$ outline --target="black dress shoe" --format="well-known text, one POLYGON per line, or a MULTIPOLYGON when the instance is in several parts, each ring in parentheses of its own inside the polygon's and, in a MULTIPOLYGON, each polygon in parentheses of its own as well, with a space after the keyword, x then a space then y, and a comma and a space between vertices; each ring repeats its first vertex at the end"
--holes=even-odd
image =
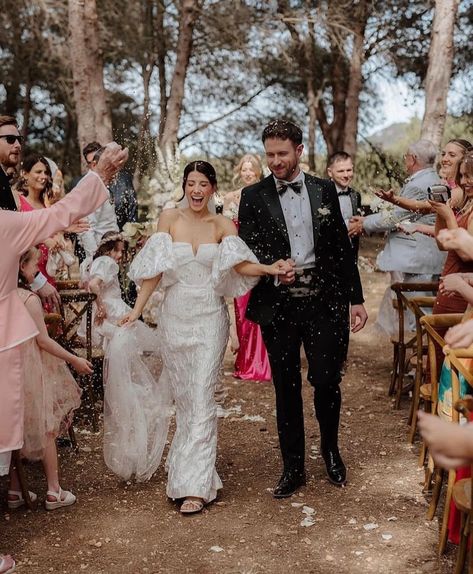
POLYGON ((284 472, 279 481, 273 492, 273 497, 278 499, 290 497, 298 488, 306 484, 305 472, 300 472, 288 471, 284 472))
POLYGON ((347 483, 346 476, 346 468, 340 455, 338 449, 330 449, 322 453, 326 466, 327 473, 329 481, 333 484, 337 486, 343 486, 347 483))

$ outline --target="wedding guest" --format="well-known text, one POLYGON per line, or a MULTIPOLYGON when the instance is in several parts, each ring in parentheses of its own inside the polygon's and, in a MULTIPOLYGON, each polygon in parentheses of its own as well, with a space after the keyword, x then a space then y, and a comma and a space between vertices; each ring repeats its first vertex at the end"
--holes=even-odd
MULTIPOLYGON (((396 205, 393 210, 386 211, 382 210, 366 217, 359 216, 352 218, 352 223, 368 235, 375 233, 387 233, 386 241, 382 252, 378 255, 377 262, 378 267, 389 274, 388 285, 379 309, 376 325, 389 336, 397 334, 398 324, 397 315, 392 305, 393 293, 389 286, 396 282, 429 282, 437 280, 446 257, 438 248, 434 238, 421 234, 408 234, 398 226, 408 220, 427 225, 434 224, 434 215, 414 213, 396 205)), ((433 167, 437 152, 436 146, 427 140, 419 140, 409 146, 404 157, 405 168, 409 176, 398 197, 425 202, 428 198, 428 187, 439 184, 440 180, 433 167)), ((406 330, 415 331, 415 317, 409 312, 406 316, 406 330)), ((421 295, 413 292, 412 296, 421 295)))
MULTIPOLYGON (((21 370, 21 344, 37 335, 37 327, 25 308, 17 292, 17 282, 20 256, 30 247, 85 216, 99 206, 107 197, 105 185, 127 159, 129 150, 124 150, 113 142, 106 149, 95 176, 89 176, 86 181, 67 197, 48 210, 38 210, 26 213, 18 213, 8 210, 0 210, 0 240, 4 252, 0 260, 0 316, 2 320, 0 331, 0 369, 3 375, 0 381, 0 394, 2 398, 0 405, 0 469, 2 473, 10 463, 11 451, 20 449, 23 444, 23 415, 24 411, 21 370), (92 184, 92 177, 96 178, 92 184)), ((18 149, 20 138, 17 125, 10 122, 0 126, 0 158, 3 166, 9 157, 17 155, 3 145, 4 140, 9 147, 18 149)), ((2 566, 15 568, 11 557, 7 555, 1 559, 2 566)))
MULTIPOLYGON (((443 229, 454 230, 462 227, 471 235, 473 235, 473 152, 467 152, 461 162, 457 174, 456 184, 463 190, 463 201, 459 209, 454 211, 450 205, 437 202, 429 201, 437 217, 435 227, 437 236, 443 229)), ((433 309, 433 314, 444 313, 463 313, 467 305, 466 301, 458 294, 446 294, 439 291, 433 309)), ((449 249, 442 272, 442 277, 455 273, 473 273, 473 261, 464 259, 461 254, 454 249, 449 249)), ((442 243, 439 242, 439 248, 443 249, 442 243)))
MULTIPOLYGON (((56 438, 72 424, 73 411, 80 406, 81 391, 65 363, 68 362, 78 374, 92 374, 92 366, 89 362, 67 351, 49 337, 40 300, 29 288, 37 272, 40 254, 36 248, 32 248, 21 256, 19 264, 19 295, 36 326, 38 335, 22 344, 22 369, 24 400, 24 441, 21 455, 30 460, 42 460, 47 483, 45 506, 48 511, 75 504, 76 498, 70 491, 62 490, 59 481, 58 458, 56 444, 56 438)), ((25 504, 21 491, 18 473, 12 468, 10 474, 10 484, 8 492, 8 507, 13 510, 25 504)), ((32 500, 36 500, 36 494, 30 493, 32 500)))
MULTIPOLYGON (((106 348, 115 331, 120 320, 132 310, 123 300, 119 280, 119 265, 122 259, 125 248, 125 241, 120 233, 112 231, 106 233, 99 243, 90 266, 85 272, 85 280, 88 290, 96 295, 92 310, 92 342, 94 346, 106 348)), ((85 340, 86 334, 86 317, 84 317, 77 334, 85 340)))
POLYGON ((464 425, 446 421, 437 416, 420 411, 419 410, 418 415, 419 420, 418 427, 426 444, 429 448, 429 454, 431 454, 437 464, 446 469, 456 469, 471 465, 473 461, 473 423, 468 423, 464 425))
MULTIPOLYGON (((245 318, 246 310, 251 292, 234 299, 234 312, 230 327, 230 334, 232 351, 236 353, 234 377, 245 380, 266 381, 271 381, 271 368, 259 325, 245 318)), ((246 154, 241 159, 235 169, 234 184, 238 183, 247 186, 262 180, 263 171, 259 157, 251 154, 246 154)), ((224 215, 230 218, 238 226, 238 211, 242 188, 226 194, 224 204, 224 215)))
POLYGON ((340 204, 341 213, 347 227, 357 260, 358 258, 360 229, 351 223, 352 217, 360 215, 361 211, 361 194, 350 187, 353 180, 354 172, 353 160, 350 154, 344 151, 337 151, 328 157, 326 170, 329 178, 334 182, 340 204))
MULTIPOLYGON (((109 186, 110 191, 119 230, 122 230, 126 223, 136 222, 137 218, 137 206, 138 208, 136 193, 133 184, 132 176, 125 170, 121 170, 115 177, 109 186)), ((102 145, 97 142, 91 142, 84 147, 82 151, 84 158, 89 169, 93 169, 98 158, 96 154, 102 149, 102 145)), ((106 229, 105 232, 113 229, 106 229)))
MULTIPOLYGON (((116 232, 108 232, 102 238, 87 274, 87 288, 98 296, 93 304, 93 315, 92 344, 104 348, 104 459, 107 466, 125 481, 133 476, 139 481, 148 480, 155 471, 160 461, 164 444, 161 438, 167 434, 167 427, 170 410, 166 405, 167 389, 156 381, 161 364, 156 353, 157 345, 154 330, 140 321, 128 329, 118 329, 119 322, 133 310, 123 301, 118 277, 119 267, 125 248, 125 242, 122 235, 116 232)), ((85 339, 86 333, 85 317, 77 334, 85 339)), ((146 231, 143 225, 136 241, 142 243, 146 237, 146 231)))
POLYGON ((215 387, 228 338, 228 313, 223 296, 239 296, 249 290, 261 276, 281 274, 289 267, 283 260, 270 265, 260 265, 249 249, 237 236, 234 224, 224 216, 211 213, 207 206, 217 187, 217 178, 213 166, 203 160, 189 163, 184 170, 183 188, 189 207, 163 211, 159 219, 158 232, 151 237, 130 266, 130 278, 142 282, 135 308, 122 323, 131 324, 139 318, 148 299, 160 282, 165 290, 159 316, 158 331, 164 370, 159 381, 166 381, 176 407, 176 430, 167 460, 168 475, 167 494, 172 499, 184 499, 179 510, 186 514, 200 512, 205 504, 215 499, 222 484, 215 468, 217 440, 217 410, 214 397, 215 387))
POLYGON ((283 461, 283 473, 273 493, 274 498, 289 497, 305 483, 305 446, 300 348, 303 344, 308 363, 308 380, 314 388, 314 404, 321 435, 321 450, 329 480, 338 487, 346 484, 346 470, 338 446, 338 435, 341 400, 341 370, 345 360, 350 324, 354 333, 363 328, 367 319, 359 274, 334 184, 302 172, 299 163, 303 150, 302 130, 291 122, 278 118, 263 129, 262 139, 271 175, 242 191, 238 218, 240 236, 263 263, 278 259, 284 259, 293 269, 275 280, 263 278, 253 290, 245 316, 260 325, 269 356, 275 389, 278 432, 283 461))
MULTIPOLYGON (((46 209, 48 197, 52 189, 52 174, 48 161, 42 156, 34 154, 27 157, 22 163, 20 177, 16 185, 16 189, 19 194, 20 207, 20 211, 26 212, 38 209, 46 209)), ((47 238, 44 243, 37 246, 40 252, 41 256, 38 263, 38 268, 41 273, 52 286, 56 288, 55 278, 48 273, 47 268, 49 253, 57 250, 60 246, 58 242, 55 238, 47 238)), ((47 305, 46 310, 51 311, 52 309, 47 305)))
POLYGON ((466 152, 471 151, 473 147, 472 145, 467 139, 455 138, 448 141, 443 148, 441 154, 439 175, 449 186, 452 190, 458 187, 456 182, 459 165, 463 158, 466 152))
MULTIPOLYGON (((463 192, 456 182, 459 165, 466 152, 472 150, 473 146, 467 140, 459 139, 452 139, 443 148, 441 152, 442 159, 440 163, 439 176, 451 189, 451 199, 450 204, 455 210, 463 201, 463 192)), ((404 209, 420 214, 434 213, 432 207, 427 199, 414 199, 402 194, 398 195, 392 189, 388 191, 380 190, 376 191, 377 196, 386 201, 404 209)), ((426 234, 435 237, 435 227, 429 224, 417 223, 409 222, 408 226, 404 226, 400 224, 401 230, 409 234, 417 232, 426 234)))
MULTIPOLYGON (((23 138, 19 133, 18 126, 16 119, 12 116, 0 115, 0 209, 15 211, 19 210, 19 199, 16 193, 12 190, 10 179, 12 174, 16 173, 16 169, 19 163, 23 138)), ((60 298, 58 292, 51 284, 47 282, 46 278, 39 272, 34 281, 32 288, 40 297, 45 305, 54 308, 59 306, 60 302, 60 298)))
MULTIPOLYGON (((101 205, 95 212, 88 217, 88 221, 90 228, 85 232, 78 235, 79 241, 85 253, 85 261, 84 265, 81 269, 89 266, 96 251, 99 243, 106 232, 118 232, 119 230, 112 197, 109 190, 109 200, 101 205)), ((84 147, 83 154, 86 160, 89 171, 95 171, 103 148, 98 142, 91 142, 84 147)))

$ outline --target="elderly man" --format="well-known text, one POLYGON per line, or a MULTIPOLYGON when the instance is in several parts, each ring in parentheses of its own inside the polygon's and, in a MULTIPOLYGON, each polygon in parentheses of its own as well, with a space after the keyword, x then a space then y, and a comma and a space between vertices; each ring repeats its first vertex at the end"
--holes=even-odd
MULTIPOLYGON (((435 222, 435 215, 411 212, 398 206, 364 217, 352 217, 352 224, 367 234, 387 233, 385 247, 378 257, 377 264, 380 269, 390 273, 390 284, 397 281, 410 282, 426 282, 436 280, 441 272, 446 255, 439 250, 434 238, 420 233, 408 234, 399 227, 409 221, 432 226, 435 222)), ((427 140, 420 140, 410 145, 404 157, 405 168, 409 175, 399 197, 423 202, 428 199, 428 187, 441 183, 433 166, 437 155, 437 149, 433 143, 427 140)), ((397 327, 391 301, 391 291, 388 287, 378 315, 377 324, 390 335, 394 334, 397 327)), ((408 329, 415 331, 415 322, 413 316, 409 316, 408 329)))
MULTIPOLYGON (((16 201, 10 185, 10 181, 7 173, 15 172, 19 163, 23 139, 19 133, 17 121, 14 117, 3 115, 0 118, 0 209, 4 209, 12 211, 17 211, 17 206, 16 201)), ((43 302, 48 304, 52 308, 57 307, 60 303, 60 298, 57 291, 46 279, 39 271, 34 281, 30 288, 39 295, 43 302)))

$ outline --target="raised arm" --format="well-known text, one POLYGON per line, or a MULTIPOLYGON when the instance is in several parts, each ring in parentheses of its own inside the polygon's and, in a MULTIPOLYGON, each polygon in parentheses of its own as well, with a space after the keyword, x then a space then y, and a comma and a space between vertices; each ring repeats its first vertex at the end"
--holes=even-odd
POLYGON ((0 237, 5 238, 17 253, 22 253, 32 246, 43 241, 57 232, 65 229, 70 225, 96 210, 108 197, 108 192, 104 183, 109 181, 112 173, 116 173, 126 160, 128 152, 116 144, 109 144, 101 158, 101 167, 96 173, 91 172, 85 176, 71 193, 47 210, 40 210, 19 213, 2 211, 0 215, 0 237))
POLYGON ((432 208, 427 200, 423 199, 416 199, 396 194, 393 189, 387 191, 383 190, 376 190, 375 195, 381 199, 408 211, 425 214, 432 213, 432 208))

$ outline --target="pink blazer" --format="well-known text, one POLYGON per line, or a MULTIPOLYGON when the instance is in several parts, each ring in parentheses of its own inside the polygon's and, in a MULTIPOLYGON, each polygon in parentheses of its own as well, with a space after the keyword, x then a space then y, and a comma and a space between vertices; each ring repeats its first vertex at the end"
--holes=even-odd
POLYGON ((107 189, 97 174, 90 171, 67 196, 49 209, 26 212, 16 212, 0 210, 0 371, 0 452, 13 450, 22 446, 23 420, 22 382, 17 368, 10 362, 14 358, 9 352, 25 341, 37 335, 36 326, 19 297, 17 291, 18 270, 20 256, 32 246, 38 244, 54 234, 95 211, 109 196, 107 189))

